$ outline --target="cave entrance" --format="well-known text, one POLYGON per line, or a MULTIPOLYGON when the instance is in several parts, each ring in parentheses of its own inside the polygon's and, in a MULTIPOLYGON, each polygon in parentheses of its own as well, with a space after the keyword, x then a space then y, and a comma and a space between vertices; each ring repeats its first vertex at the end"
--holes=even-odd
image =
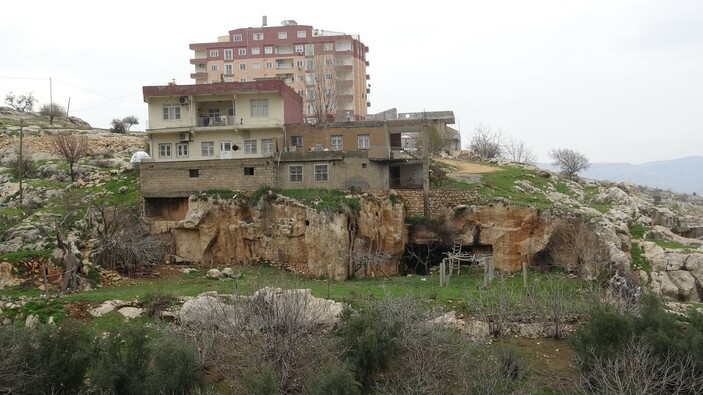
POLYGON ((176 221, 185 219, 188 209, 188 197, 180 197, 176 198, 144 198, 144 206, 145 214, 147 217, 159 220, 176 220, 176 221))
MULTIPOLYGON (((477 258, 484 256, 492 255, 493 251, 492 245, 486 244, 467 245, 449 246, 437 242, 425 243, 427 244, 410 243, 406 244, 402 260, 405 272, 409 274, 427 275, 433 267, 438 266, 447 253, 457 252, 476 254, 477 258)), ((479 260, 474 260, 476 261, 463 263, 463 265, 475 265, 479 260)))

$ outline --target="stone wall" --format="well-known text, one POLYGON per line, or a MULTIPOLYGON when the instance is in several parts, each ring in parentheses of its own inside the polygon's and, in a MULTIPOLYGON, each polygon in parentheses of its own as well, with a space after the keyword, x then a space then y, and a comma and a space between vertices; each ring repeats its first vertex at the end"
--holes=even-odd
MULTIPOLYGON (((444 217, 447 213, 451 213, 456 205, 471 204, 478 201, 478 196, 475 191, 459 190, 430 190, 429 196, 430 198, 430 217, 435 219, 444 217)), ((407 217, 424 216, 424 197, 422 190, 395 190, 404 203, 407 217)))

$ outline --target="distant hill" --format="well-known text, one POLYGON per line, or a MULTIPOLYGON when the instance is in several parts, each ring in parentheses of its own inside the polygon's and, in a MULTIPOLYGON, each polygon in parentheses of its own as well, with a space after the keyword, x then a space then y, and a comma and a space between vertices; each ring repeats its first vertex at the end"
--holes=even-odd
MULTIPOLYGON (((631 182, 637 184, 679 193, 703 193, 703 156, 692 156, 684 158, 664 161, 657 161, 634 165, 627 163, 593 163, 587 171, 578 174, 583 177, 600 180, 608 180, 616 182, 631 182)), ((554 166, 542 163, 538 166, 551 170, 555 170, 554 166)))

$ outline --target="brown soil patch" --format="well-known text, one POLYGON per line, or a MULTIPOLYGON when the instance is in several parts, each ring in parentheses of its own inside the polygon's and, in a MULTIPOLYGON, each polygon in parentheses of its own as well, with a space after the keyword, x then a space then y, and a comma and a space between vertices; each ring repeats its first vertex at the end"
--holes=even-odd
POLYGON ((89 313, 88 310, 92 307, 90 303, 86 301, 76 301, 78 302, 66 303, 65 308, 67 314, 67 318, 74 319, 83 322, 89 322, 92 318, 89 313))
POLYGON ((501 168, 461 160, 442 158, 438 158, 437 161, 444 163, 457 169, 451 173, 466 174, 477 174, 490 172, 501 171, 501 168))

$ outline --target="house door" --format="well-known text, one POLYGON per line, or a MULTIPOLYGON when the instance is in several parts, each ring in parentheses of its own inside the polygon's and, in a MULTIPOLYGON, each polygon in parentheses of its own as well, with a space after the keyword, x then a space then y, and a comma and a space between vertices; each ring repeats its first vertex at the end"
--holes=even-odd
POLYGON ((232 157, 232 142, 230 141, 221 141, 220 144, 220 159, 231 159, 232 157))
POLYGON ((391 188, 398 188, 401 186, 401 182, 400 167, 398 166, 391 166, 393 167, 389 167, 389 183, 391 188))

